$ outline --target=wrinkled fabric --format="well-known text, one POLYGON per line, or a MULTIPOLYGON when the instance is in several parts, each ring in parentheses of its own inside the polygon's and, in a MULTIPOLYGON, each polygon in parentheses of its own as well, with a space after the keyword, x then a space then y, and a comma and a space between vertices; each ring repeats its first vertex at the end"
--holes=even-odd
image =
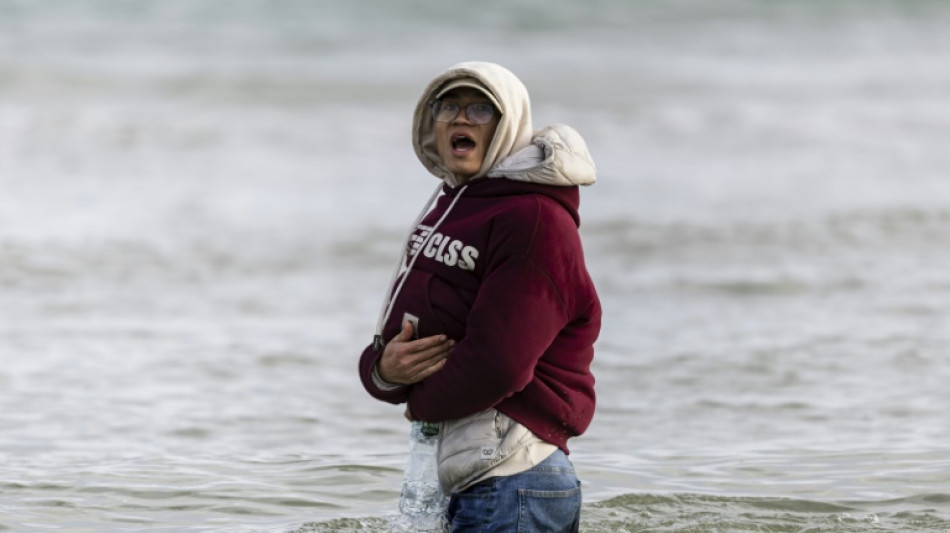
POLYGON ((440 483, 448 493, 457 493, 488 477, 511 475, 525 471, 539 464, 556 451, 557 447, 542 440, 525 427, 495 409, 489 409, 471 416, 443 423, 438 453, 440 483))
POLYGON ((368 393, 391 404, 407 402, 416 419, 442 423, 439 463, 440 481, 447 490, 458 493, 490 477, 511 476, 531 470, 559 449, 568 452, 567 440, 586 431, 593 415, 595 400, 590 364, 600 327, 601 307, 586 267, 577 229, 580 223, 578 186, 596 183, 596 166, 580 133, 561 123, 533 132, 527 88, 511 71, 492 63, 464 62, 445 70, 427 86, 416 106, 413 119, 413 149, 425 169, 444 182, 440 199, 410 233, 401 265, 406 267, 393 283, 387 312, 381 317, 379 334, 388 341, 401 329, 401 319, 407 312, 419 318, 419 337, 444 334, 458 341, 443 369, 413 386, 391 386, 374 373, 382 351, 368 345, 360 360, 360 377, 368 393), (439 95, 455 85, 483 90, 502 115, 478 173, 465 181, 446 168, 436 150, 432 105, 439 95))

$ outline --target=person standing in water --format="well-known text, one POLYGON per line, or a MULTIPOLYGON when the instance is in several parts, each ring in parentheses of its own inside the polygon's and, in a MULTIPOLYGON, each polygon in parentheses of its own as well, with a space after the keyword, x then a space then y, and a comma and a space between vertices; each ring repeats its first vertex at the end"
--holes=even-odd
POLYGON ((601 306, 586 265, 579 233, 579 186, 594 184, 597 170, 580 134, 561 124, 533 131, 528 90, 514 74, 496 63, 466 62, 450 67, 430 81, 414 110, 412 146, 424 167, 442 182, 413 226, 381 312, 374 342, 365 348, 358 363, 361 380, 368 393, 381 401, 407 405, 405 417, 441 425, 438 459, 439 481, 451 497, 447 517, 452 531, 578 531, 581 505, 580 484, 568 455, 567 440, 584 432, 592 421, 595 405, 594 380, 590 368, 601 323, 601 306))

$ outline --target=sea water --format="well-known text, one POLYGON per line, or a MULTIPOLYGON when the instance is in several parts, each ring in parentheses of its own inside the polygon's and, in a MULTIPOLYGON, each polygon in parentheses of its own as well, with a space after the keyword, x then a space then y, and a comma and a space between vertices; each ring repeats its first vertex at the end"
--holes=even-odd
POLYGON ((412 154, 409 133, 414 101, 430 78, 458 60, 494 60, 516 71, 531 91, 536 127, 562 121, 582 132, 598 164, 599 183, 582 191, 582 238, 606 314, 594 361, 599 406, 590 429, 570 446, 584 490, 582 530, 665 532, 944 532, 950 530, 950 364, 950 69, 950 6, 938 0, 772 2, 763 0, 440 2, 244 0, 76 0, 68 2, 0 1, 0 531, 280 532, 386 531, 397 508, 407 453, 402 409, 369 399, 356 379, 356 358, 372 336, 380 301, 408 224, 436 184, 412 154))

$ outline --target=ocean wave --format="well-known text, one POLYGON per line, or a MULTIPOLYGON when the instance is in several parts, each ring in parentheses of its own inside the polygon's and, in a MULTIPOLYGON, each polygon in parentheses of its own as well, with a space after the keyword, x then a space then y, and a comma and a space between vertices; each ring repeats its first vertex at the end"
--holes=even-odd
MULTIPOLYGON (((802 533, 832 532, 841 533, 863 533, 869 530, 909 533, 944 533, 950 526, 950 507, 945 494, 925 494, 905 500, 923 503, 919 508, 895 512, 886 510, 891 502, 839 503, 787 498, 724 497, 696 494, 669 494, 631 493, 584 505, 580 529, 586 533, 648 531, 654 533, 713 533, 751 531, 802 533)), ((287 533, 343 533, 387 530, 390 520, 385 517, 360 517, 308 523, 287 533)))
POLYGON ((628 252, 644 255, 679 249, 722 246, 779 247, 791 250, 821 250, 845 245, 864 246, 922 243, 932 243, 934 239, 950 236, 950 210, 896 207, 887 209, 847 211, 811 217, 781 218, 774 220, 725 216, 718 219, 685 217, 679 221, 659 222, 631 217, 591 222, 584 229, 585 238, 617 252, 628 252))
POLYGON ((661 288, 689 292, 705 292, 736 296, 805 294, 820 291, 828 293, 884 289, 895 286, 940 292, 950 290, 950 274, 940 266, 950 260, 947 250, 933 244, 950 240, 950 211, 913 208, 895 208, 836 213, 818 217, 772 220, 734 218, 721 220, 698 219, 667 222, 627 219, 594 222, 584 227, 584 235, 593 269, 603 272, 601 279, 609 286, 631 289, 661 288))
MULTIPOLYGON (((887 512, 890 501, 874 501, 846 503, 786 498, 727 497, 696 494, 657 495, 653 494, 627 494, 590 505, 585 531, 615 531, 619 528, 632 528, 637 531, 678 532, 766 531, 791 533, 827 531, 834 532, 864 532, 871 528, 877 531, 926 532, 940 532, 950 525, 950 507, 946 503, 936 508, 931 505, 909 511, 887 512), (629 516, 617 519, 612 516, 629 516)), ((943 500, 944 495, 922 495, 916 498, 924 500, 943 500)))

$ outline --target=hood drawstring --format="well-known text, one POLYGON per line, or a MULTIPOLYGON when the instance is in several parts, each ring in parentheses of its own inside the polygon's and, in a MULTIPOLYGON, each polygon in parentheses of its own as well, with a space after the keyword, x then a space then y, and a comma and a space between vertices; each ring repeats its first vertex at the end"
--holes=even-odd
POLYGON ((468 186, 463 186, 455 196, 445 211, 433 226, 416 250, 408 264, 404 266, 405 261, 412 248, 409 240, 422 220, 435 203, 442 188, 441 183, 430 197, 410 228, 406 239, 407 245, 395 267, 389 283, 391 294, 388 299, 384 299, 373 340, 373 347, 376 352, 381 351, 384 345, 382 335, 384 327, 390 316, 396 300, 416 261, 431 238, 452 210, 468 186), (394 285, 402 272, 403 274, 398 285, 394 285))

